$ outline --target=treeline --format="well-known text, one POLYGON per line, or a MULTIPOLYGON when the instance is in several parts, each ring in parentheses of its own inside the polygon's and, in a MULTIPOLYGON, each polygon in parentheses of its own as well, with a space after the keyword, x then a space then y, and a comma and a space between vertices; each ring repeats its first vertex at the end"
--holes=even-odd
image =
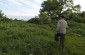
POLYGON ((45 1, 41 4, 42 8, 40 10, 40 14, 37 16, 29 20, 28 22, 35 23, 49 23, 54 22, 59 19, 59 18, 62 14, 64 16, 66 20, 70 20, 78 22, 85 23, 85 12, 84 11, 82 12, 80 11, 81 7, 80 5, 76 5, 74 6, 73 0, 63 0, 65 1, 61 0, 49 0, 45 1))
POLYGON ((9 18, 1 11, 3 10, 0 10, 0 21, 4 22, 8 22, 17 21, 24 21, 22 20, 18 20, 16 17, 15 19, 9 18))

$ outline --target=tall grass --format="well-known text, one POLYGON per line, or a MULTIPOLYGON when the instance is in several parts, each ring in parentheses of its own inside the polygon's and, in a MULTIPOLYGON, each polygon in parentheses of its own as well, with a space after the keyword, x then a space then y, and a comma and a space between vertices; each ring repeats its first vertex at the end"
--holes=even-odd
POLYGON ((56 26, 56 24, 41 24, 43 25, 29 23, 23 22, 12 22, 6 23, 0 22, 0 55, 85 55, 85 24, 81 23, 77 23, 72 21, 68 21, 69 27, 69 29, 68 29, 65 41, 65 50, 62 52, 60 44, 60 42, 56 43, 54 39, 55 30, 56 26))

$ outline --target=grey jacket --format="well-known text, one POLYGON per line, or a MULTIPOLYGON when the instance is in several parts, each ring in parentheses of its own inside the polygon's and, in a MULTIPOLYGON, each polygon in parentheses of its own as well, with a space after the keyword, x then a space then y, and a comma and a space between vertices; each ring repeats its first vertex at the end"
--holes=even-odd
POLYGON ((68 24, 67 23, 64 19, 60 19, 57 24, 56 33, 66 34, 66 28, 68 28, 68 24))

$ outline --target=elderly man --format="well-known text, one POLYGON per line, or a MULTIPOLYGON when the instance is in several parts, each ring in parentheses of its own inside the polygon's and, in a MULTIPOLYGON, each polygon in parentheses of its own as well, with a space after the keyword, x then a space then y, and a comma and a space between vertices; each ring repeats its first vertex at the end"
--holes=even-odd
POLYGON ((55 39, 57 43, 58 39, 59 38, 60 38, 60 42, 63 50, 64 46, 64 43, 66 31, 66 28, 68 28, 67 22, 64 20, 64 16, 61 16, 59 21, 58 21, 56 30, 55 39))

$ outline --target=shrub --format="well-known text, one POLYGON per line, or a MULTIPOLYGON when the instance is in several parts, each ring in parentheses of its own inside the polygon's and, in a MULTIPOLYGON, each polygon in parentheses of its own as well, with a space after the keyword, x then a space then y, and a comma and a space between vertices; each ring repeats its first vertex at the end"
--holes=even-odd
POLYGON ((26 22, 35 23, 40 23, 39 18, 33 18, 29 20, 26 22))

